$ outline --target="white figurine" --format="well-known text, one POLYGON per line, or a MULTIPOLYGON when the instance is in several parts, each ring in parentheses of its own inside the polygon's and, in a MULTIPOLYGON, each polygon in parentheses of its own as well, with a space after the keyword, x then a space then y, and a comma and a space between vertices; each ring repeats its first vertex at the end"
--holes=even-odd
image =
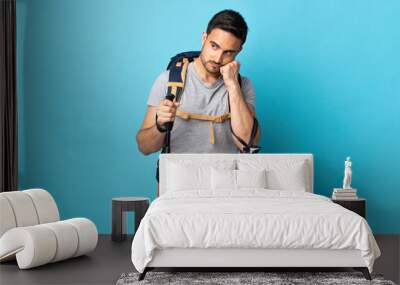
POLYGON ((352 165, 351 158, 349 157, 347 157, 345 163, 344 179, 343 182, 343 189, 352 189, 351 185, 352 173, 352 165))

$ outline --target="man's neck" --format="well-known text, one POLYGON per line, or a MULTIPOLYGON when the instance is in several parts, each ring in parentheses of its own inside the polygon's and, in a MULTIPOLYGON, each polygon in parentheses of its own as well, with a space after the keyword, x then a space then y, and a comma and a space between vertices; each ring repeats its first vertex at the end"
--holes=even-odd
POLYGON ((199 57, 194 60, 194 67, 201 80, 209 84, 213 84, 220 78, 221 74, 212 74, 208 72, 202 63, 199 57))

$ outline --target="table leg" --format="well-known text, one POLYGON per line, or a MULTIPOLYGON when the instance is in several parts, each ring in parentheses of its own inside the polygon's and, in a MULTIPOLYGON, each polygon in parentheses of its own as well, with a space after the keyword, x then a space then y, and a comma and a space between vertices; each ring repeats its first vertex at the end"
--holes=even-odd
POLYGON ((122 208, 122 204, 113 202, 112 205, 112 240, 115 241, 122 241, 126 239, 126 212, 124 212, 122 208))

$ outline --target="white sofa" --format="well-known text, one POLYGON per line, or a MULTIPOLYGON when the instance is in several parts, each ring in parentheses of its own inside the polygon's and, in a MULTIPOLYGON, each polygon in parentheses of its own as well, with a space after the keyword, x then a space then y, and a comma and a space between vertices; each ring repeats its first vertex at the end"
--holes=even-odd
POLYGON ((83 255, 95 249, 98 239, 98 233, 95 224, 91 221, 85 218, 77 218, 60 221, 59 211, 55 202, 50 193, 42 189, 28 189, 30 190, 5 192, 0 193, 0 262, 16 259, 20 269, 26 269, 83 255))

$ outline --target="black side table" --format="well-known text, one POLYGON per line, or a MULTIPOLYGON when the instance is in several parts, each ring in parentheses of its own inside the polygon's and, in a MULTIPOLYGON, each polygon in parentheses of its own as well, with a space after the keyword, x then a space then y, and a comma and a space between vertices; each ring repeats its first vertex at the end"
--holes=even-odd
POLYGON ((149 199, 142 197, 120 197, 112 199, 112 241, 122 241, 126 239, 126 212, 131 211, 135 211, 135 224, 134 235, 138 228, 140 223, 146 212, 149 206, 149 199))
POLYGON ((332 199, 333 202, 338 204, 345 208, 350 210, 356 213, 364 218, 366 218, 366 200, 363 198, 359 198, 352 200, 348 200, 332 199))

